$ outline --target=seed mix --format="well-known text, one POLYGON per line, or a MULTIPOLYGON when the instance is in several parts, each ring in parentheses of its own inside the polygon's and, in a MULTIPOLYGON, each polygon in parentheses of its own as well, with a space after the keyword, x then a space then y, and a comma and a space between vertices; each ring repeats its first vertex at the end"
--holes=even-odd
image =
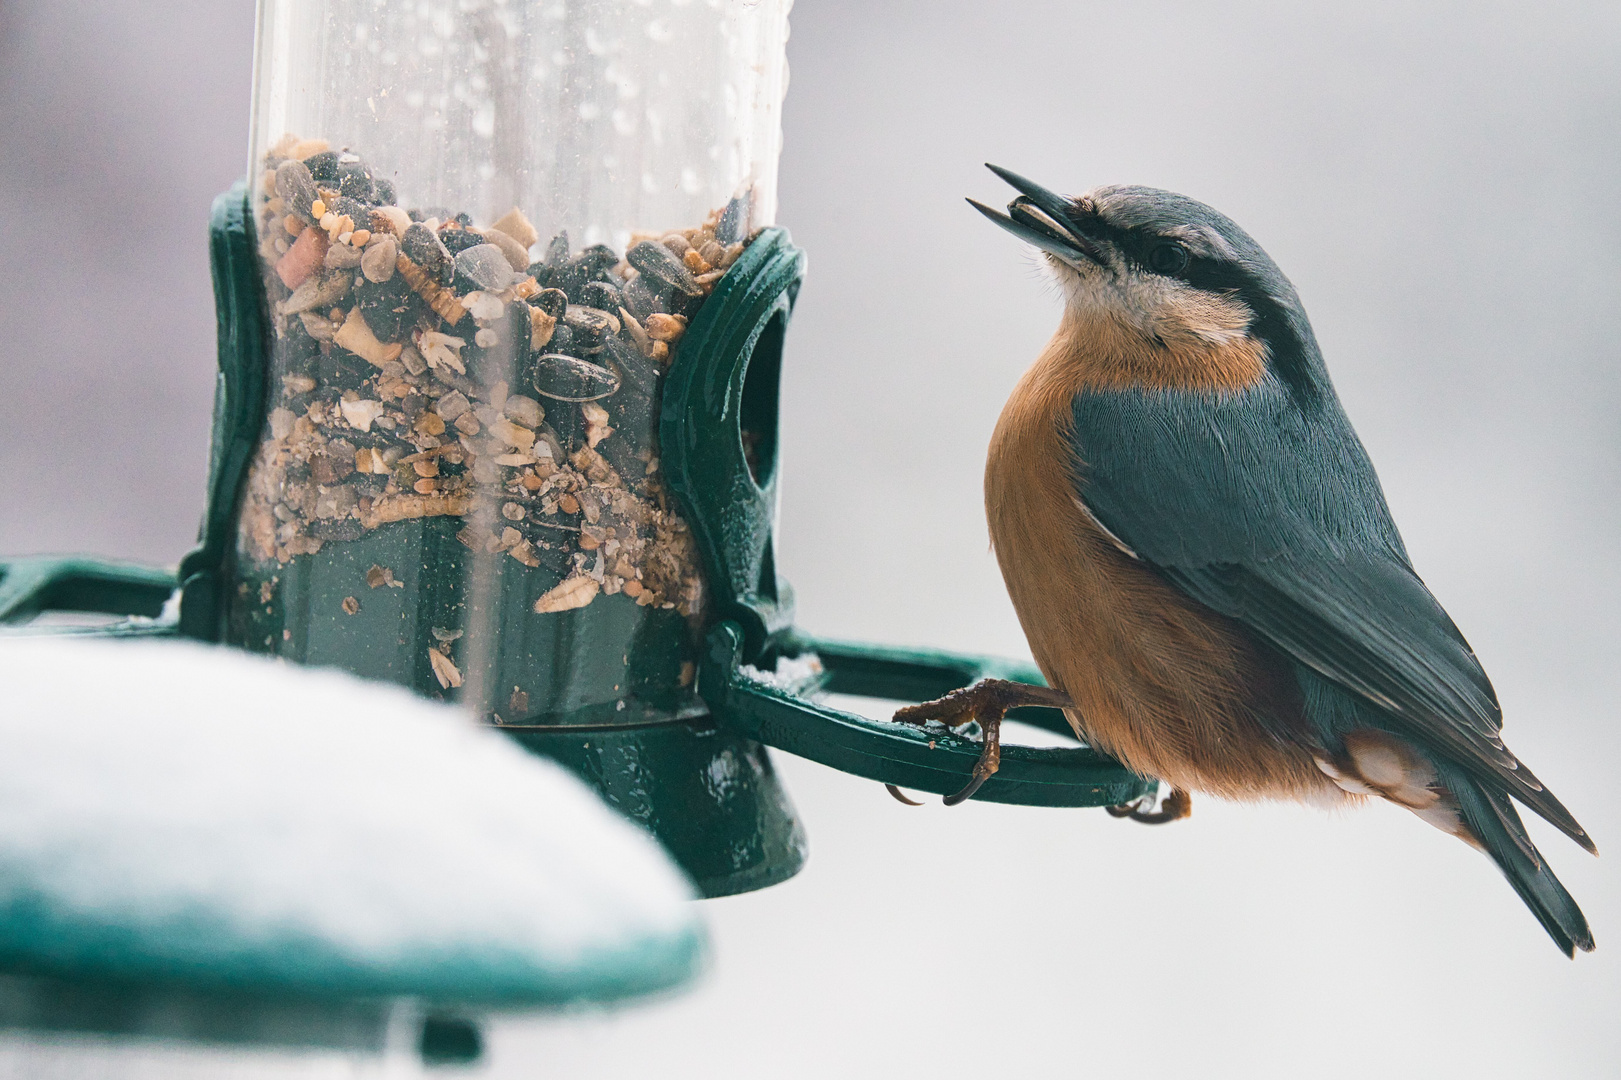
MULTIPOLYGON (((673 350, 700 306, 746 245, 747 202, 736 199, 699 226, 659 235, 634 235, 623 256, 601 243, 574 250, 566 233, 551 238, 539 259, 529 257, 540 236, 518 208, 480 228, 469 215, 438 208, 401 209, 392 184, 356 154, 288 136, 267 152, 257 190, 257 224, 274 332, 272 406, 249 476, 238 543, 243 558, 266 570, 401 521, 439 515, 465 519, 457 539, 476 552, 502 553, 528 568, 546 568, 557 581, 533 606, 541 614, 585 607, 601 594, 621 594, 692 618, 702 609, 703 579, 691 533, 661 483, 655 438, 660 390, 673 350)), ((375 567, 377 584, 393 585, 392 572, 375 567)))

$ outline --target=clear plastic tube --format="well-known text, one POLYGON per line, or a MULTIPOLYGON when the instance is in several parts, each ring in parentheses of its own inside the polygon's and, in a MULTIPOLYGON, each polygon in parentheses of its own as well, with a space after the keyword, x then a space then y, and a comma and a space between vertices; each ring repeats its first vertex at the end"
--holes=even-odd
POLYGON ((624 247, 631 233, 687 227, 739 194, 753 193, 749 228, 774 223, 781 101, 786 88, 787 3, 782 0, 429 0, 400 4, 380 0, 261 0, 250 170, 257 173, 267 150, 288 131, 358 152, 412 204, 454 206, 481 221, 493 221, 513 205, 521 206, 546 236, 566 229, 581 243, 624 247))
POLYGON ((273 333, 266 424, 242 504, 228 636, 241 645, 312 663, 331 664, 463 702, 503 724, 637 723, 693 709, 694 630, 703 616, 704 582, 689 529, 661 483, 657 434, 660 388, 687 326, 759 228, 774 221, 787 0, 537 0, 261 0, 249 177, 273 333))

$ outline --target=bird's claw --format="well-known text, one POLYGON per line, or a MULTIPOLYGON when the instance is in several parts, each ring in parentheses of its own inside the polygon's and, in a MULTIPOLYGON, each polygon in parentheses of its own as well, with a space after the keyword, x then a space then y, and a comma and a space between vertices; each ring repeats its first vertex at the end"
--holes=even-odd
POLYGON ((1026 705, 1036 705, 1063 709, 1074 705, 1067 694, 1055 689, 999 679, 986 679, 969 687, 956 689, 938 699, 897 709, 894 721, 921 727, 932 720, 954 729, 976 720, 983 732, 982 749, 968 784, 957 792, 943 798, 944 805, 953 806, 970 799, 1000 767, 1000 725, 1006 713, 1013 708, 1026 705))
POLYGON ((897 786, 893 784, 885 784, 886 791, 897 801, 909 806, 920 806, 924 805, 923 803, 912 799, 903 794, 897 786))
POLYGON ((1116 818, 1127 818, 1141 823, 1153 825, 1164 824, 1191 816, 1191 794, 1185 790, 1173 787, 1160 803, 1158 809, 1151 809, 1158 795, 1146 795, 1127 803, 1106 807, 1107 813, 1116 818))

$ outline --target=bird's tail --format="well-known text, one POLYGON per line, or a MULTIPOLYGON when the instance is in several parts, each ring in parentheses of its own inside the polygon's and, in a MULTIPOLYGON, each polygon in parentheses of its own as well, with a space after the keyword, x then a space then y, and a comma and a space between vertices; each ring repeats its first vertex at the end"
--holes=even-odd
POLYGON ((1464 822, 1565 955, 1574 957, 1574 950, 1592 951, 1595 947, 1591 930, 1580 908, 1549 868, 1538 849, 1534 846, 1512 801, 1506 794, 1488 789, 1472 777, 1453 769, 1444 769, 1443 783, 1454 793, 1464 822))

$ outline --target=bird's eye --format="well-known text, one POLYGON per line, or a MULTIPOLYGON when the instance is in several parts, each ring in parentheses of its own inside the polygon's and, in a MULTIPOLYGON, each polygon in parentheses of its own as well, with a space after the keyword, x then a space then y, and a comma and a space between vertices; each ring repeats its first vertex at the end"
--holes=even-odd
POLYGON ((1159 273, 1170 275, 1178 274, 1187 268, 1189 261, 1189 253, 1181 243, 1167 242, 1156 245, 1149 253, 1148 264, 1151 269, 1159 273))

